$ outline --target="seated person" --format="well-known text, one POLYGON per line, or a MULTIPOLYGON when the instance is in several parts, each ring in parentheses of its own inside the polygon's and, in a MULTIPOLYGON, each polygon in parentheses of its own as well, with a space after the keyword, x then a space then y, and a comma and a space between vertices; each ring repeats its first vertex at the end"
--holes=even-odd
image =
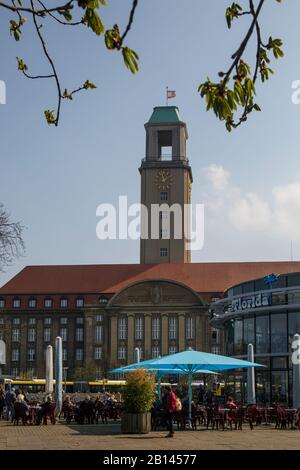
POLYGON ((228 397, 228 399, 226 405, 230 410, 232 410, 237 409, 237 405, 233 399, 232 397, 228 397))

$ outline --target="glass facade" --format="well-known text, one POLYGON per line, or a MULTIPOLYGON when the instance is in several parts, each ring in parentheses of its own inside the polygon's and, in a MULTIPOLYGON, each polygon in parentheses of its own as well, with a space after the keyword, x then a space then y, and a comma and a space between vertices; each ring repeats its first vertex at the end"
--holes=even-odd
MULTIPOLYGON (((213 327, 220 327, 224 328, 225 354, 229 356, 235 356, 245 359, 247 358, 247 347, 249 343, 254 345, 255 361, 264 365, 265 369, 256 369, 256 395, 258 403, 287 403, 292 404, 292 375, 291 346, 294 334, 300 334, 300 273, 293 273, 278 277, 276 282, 270 287, 263 278, 244 283, 230 288, 224 301, 224 314, 217 313, 215 321, 210 321, 213 327), (252 304, 244 308, 243 300, 252 299, 252 304), (270 299, 269 304, 262 304, 262 298, 267 295, 270 299)), ((241 372, 228 372, 226 378, 227 393, 231 393, 239 400, 245 399, 247 387, 247 371, 241 372)))

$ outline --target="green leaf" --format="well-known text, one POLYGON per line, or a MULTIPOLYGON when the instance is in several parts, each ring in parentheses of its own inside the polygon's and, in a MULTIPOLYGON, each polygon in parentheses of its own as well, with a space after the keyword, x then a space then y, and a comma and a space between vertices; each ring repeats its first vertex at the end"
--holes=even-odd
POLYGON ((122 50, 123 59, 126 66, 134 74, 138 71, 139 67, 138 63, 139 57, 137 53, 133 50, 128 47, 123 47, 122 50))
POLYGON ((92 29, 95 34, 100 35, 105 31, 105 29, 101 20, 99 16, 95 11, 93 8, 87 8, 86 11, 83 21, 86 25, 92 29))
POLYGON ((48 124, 48 125, 55 124, 56 124, 56 117, 54 115, 54 111, 52 110, 45 110, 44 113, 46 120, 48 124))

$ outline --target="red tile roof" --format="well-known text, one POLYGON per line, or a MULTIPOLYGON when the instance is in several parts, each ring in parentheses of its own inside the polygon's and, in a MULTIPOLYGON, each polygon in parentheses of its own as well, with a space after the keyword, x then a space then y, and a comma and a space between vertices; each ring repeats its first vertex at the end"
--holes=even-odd
POLYGON ((50 294, 74 293, 78 294, 89 293, 114 293, 134 282, 153 279, 166 279, 180 282, 200 293, 220 293, 232 286, 239 283, 264 276, 271 273, 282 274, 290 272, 300 272, 300 262, 233 262, 231 263, 204 263, 143 265, 139 264, 95 265, 63 265, 27 266, 0 289, 0 295, 11 294, 50 294))

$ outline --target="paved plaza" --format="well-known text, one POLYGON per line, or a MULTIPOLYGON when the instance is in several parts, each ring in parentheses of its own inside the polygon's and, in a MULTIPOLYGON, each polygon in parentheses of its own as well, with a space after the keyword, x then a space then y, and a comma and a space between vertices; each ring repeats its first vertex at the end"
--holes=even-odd
POLYGON ((0 450, 137 450, 247 450, 256 450, 260 449, 273 450, 300 450, 300 430, 276 430, 272 427, 260 426, 252 431, 247 427, 242 431, 208 431, 204 430, 176 432, 174 439, 165 439, 166 432, 153 432, 147 435, 122 435, 119 423, 113 423, 106 425, 68 425, 62 424, 42 426, 16 426, 1 420, 0 425, 0 450))

